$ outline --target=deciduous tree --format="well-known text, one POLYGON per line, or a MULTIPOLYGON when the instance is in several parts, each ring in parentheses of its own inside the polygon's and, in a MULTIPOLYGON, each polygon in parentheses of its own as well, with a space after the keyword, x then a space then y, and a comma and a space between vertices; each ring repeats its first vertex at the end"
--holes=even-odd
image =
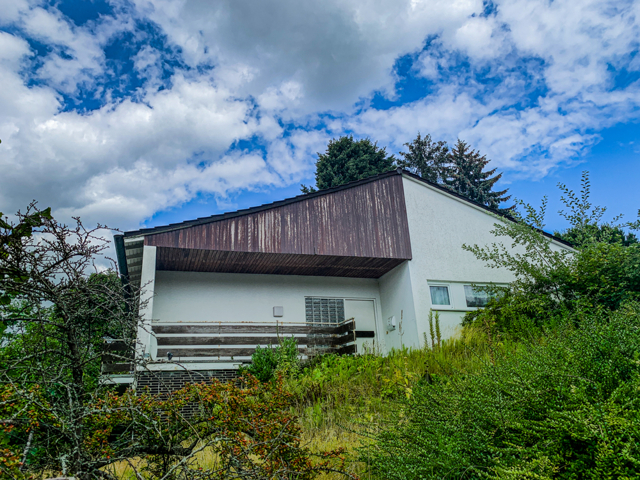
MULTIPOLYGON (((569 189, 565 184, 559 183, 558 186, 563 194, 561 198, 567 209, 559 212, 572 226, 563 231, 556 231, 554 234, 580 248, 596 243, 606 243, 627 246, 638 244, 638 239, 635 234, 624 229, 640 229, 640 221, 621 223, 622 215, 618 215, 609 222, 603 222, 603 217, 607 211, 606 207, 594 206, 590 200, 591 185, 588 171, 583 171, 581 181, 581 189, 579 194, 569 189)), ((638 214, 640 219, 640 210, 638 214)))

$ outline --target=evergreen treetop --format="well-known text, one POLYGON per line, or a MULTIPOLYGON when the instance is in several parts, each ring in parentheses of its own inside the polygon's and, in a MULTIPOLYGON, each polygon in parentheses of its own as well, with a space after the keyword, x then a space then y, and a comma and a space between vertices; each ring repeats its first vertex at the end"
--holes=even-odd
POLYGON ((309 193, 333 187, 369 177, 392 170, 396 159, 392 156, 387 156, 385 148, 380 148, 368 138, 357 141, 351 136, 344 136, 330 141, 324 154, 318 152, 318 159, 316 163, 316 188, 302 185, 301 189, 303 193, 309 193))
POLYGON ((398 166, 407 170, 429 181, 436 183, 443 183, 447 175, 448 170, 447 166, 449 149, 446 142, 442 141, 433 141, 431 135, 427 134, 423 138, 419 132, 417 136, 412 142, 403 144, 408 148, 409 152, 399 152, 403 158, 397 161, 398 166))
POLYGON ((466 197, 476 202, 508 214, 513 208, 500 208, 501 204, 509 200, 512 196, 505 196, 508 190, 494 191, 492 189, 496 182, 502 177, 502 173, 495 175, 496 168, 484 171, 489 161, 485 156, 474 150, 465 142, 459 139, 448 155, 449 164, 448 177, 444 179, 444 185, 457 193, 466 197))

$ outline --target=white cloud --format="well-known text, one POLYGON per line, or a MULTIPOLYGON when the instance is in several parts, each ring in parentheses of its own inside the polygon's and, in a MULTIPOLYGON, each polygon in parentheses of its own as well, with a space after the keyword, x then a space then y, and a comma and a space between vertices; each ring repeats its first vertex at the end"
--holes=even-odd
POLYGON ((466 23, 456 30, 450 39, 443 35, 444 41, 449 40, 451 46, 463 52, 476 60, 483 60, 497 57, 501 54, 505 53, 503 45, 504 37, 504 33, 494 17, 476 17, 468 18, 466 23))
MULTIPOLYGON (((253 116, 251 103, 234 99, 230 92, 205 82, 177 75, 172 79, 173 89, 146 92, 140 104, 126 100, 117 104, 110 104, 90 113, 60 112, 35 120, 29 115, 18 117, 4 128, 11 133, 3 138, 0 168, 5 174, 2 179, 2 202, 12 204, 23 203, 37 194, 42 203, 53 204, 69 213, 76 211, 87 215, 93 221, 121 216, 122 224, 131 226, 162 208, 188 200, 197 190, 184 186, 200 178, 218 172, 225 175, 217 182, 232 188, 247 187, 256 180, 246 180, 244 186, 230 180, 242 173, 254 174, 263 179, 255 169, 247 169, 248 163, 237 162, 235 174, 217 164, 225 165, 224 153, 236 139, 262 133, 273 136, 272 130, 281 128, 272 122, 263 122, 253 116), (195 167, 199 163, 213 166, 209 169, 195 167), (113 207, 112 213, 108 214, 105 205, 113 207)), ((18 94, 31 93, 31 89, 24 88, 18 94)), ((208 187, 201 182, 200 190, 208 191, 208 187)), ((223 189, 211 188, 214 192, 224 194, 223 189)))
POLYGON ((615 69, 639 70, 637 56, 640 34, 640 1, 499 0, 493 13, 485 14, 482 0, 356 0, 352 1, 248 0, 134 0, 134 10, 115 0, 116 13, 78 27, 54 7, 36 1, 0 0, 0 26, 12 26, 11 34, 0 31, 0 211, 14 211, 35 197, 64 215, 75 215, 129 229, 160 210, 186 203, 202 192, 224 199, 238 190, 295 184, 311 174, 316 152, 324 150, 329 139, 347 131, 371 138, 395 151, 420 132, 451 141, 460 136, 494 160, 496 166, 530 177, 544 175, 558 165, 575 161, 597 138, 598 129, 635 118, 640 108, 638 83, 614 89, 615 69), (102 81, 110 74, 104 48, 122 32, 133 32, 138 39, 152 34, 135 31, 136 21, 153 21, 176 49, 170 53, 143 42, 132 59, 136 73, 146 83, 128 98, 112 99, 102 81), (431 81, 432 89, 424 98, 386 110, 371 109, 368 101, 376 91, 397 100, 395 62, 403 54, 417 57, 412 72, 431 81), (105 92, 106 104, 90 112, 66 111, 62 94, 74 96, 81 90, 105 92), (51 50, 39 58, 22 37, 36 39, 51 50), (265 151, 236 148, 239 140, 258 143, 265 151), (164 66, 179 57, 188 68, 164 66), (422 51, 427 38, 432 47, 422 51), (161 77, 172 69, 170 79, 161 77))
POLYGON ((257 2, 246 0, 226 0, 211 2, 206 0, 160 1, 136 0, 139 11, 159 24, 174 43, 182 48, 187 62, 192 65, 210 64, 222 69, 251 69, 253 78, 239 89, 242 94, 260 95, 272 89, 281 90, 293 81, 305 96, 296 106, 301 114, 330 110, 348 110, 359 97, 368 95, 374 90, 393 90, 391 71, 394 61, 398 56, 419 50, 427 36, 463 26, 470 15, 483 11, 481 0, 427 1, 390 0, 330 1, 268 0, 257 2))
POLYGON ((494 165, 520 175, 540 177, 561 164, 579 161, 581 153, 599 138, 593 132, 619 122, 637 119, 640 108, 640 86, 637 82, 615 90, 612 68, 637 69, 631 55, 640 47, 640 2, 586 2, 527 0, 506 0, 496 2, 496 16, 473 17, 457 29, 444 32, 431 50, 423 52, 416 63, 419 74, 437 83, 434 93, 423 99, 385 111, 370 110, 346 120, 346 126, 362 135, 366 134, 394 144, 398 148, 419 130, 450 141, 460 136, 494 160, 494 165), (471 72, 451 72, 461 54, 468 56, 471 72), (534 86, 543 86, 548 90, 539 98, 527 99, 534 86), (488 71, 485 86, 474 80, 475 69, 488 71), (529 58, 537 59, 537 68, 524 67, 523 60, 529 58), (494 78, 501 80, 495 85, 494 78))

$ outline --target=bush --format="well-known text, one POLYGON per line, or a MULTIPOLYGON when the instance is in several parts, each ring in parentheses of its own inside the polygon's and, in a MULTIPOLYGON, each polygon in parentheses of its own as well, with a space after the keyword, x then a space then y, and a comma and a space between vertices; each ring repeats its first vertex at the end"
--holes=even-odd
POLYGON ((640 246, 631 233, 626 234, 624 229, 640 229, 640 221, 623 224, 601 222, 606 209, 592 205, 589 200, 590 190, 588 174, 584 172, 580 196, 560 184, 567 212, 560 212, 571 224, 564 237, 575 241, 575 251, 563 250, 552 244, 552 239, 543 235, 546 197, 539 210, 520 202, 525 214, 514 213, 515 222, 501 221, 495 224, 492 233, 507 240, 510 246, 500 243, 483 246, 462 246, 490 267, 510 270, 517 279, 506 289, 494 288, 494 293, 501 289, 501 294, 484 309, 467 315, 462 325, 488 326, 493 325, 499 332, 512 334, 517 338, 540 334, 542 330, 552 327, 569 313, 586 307, 616 309, 626 302, 640 300, 640 246))
POLYGON ((579 310, 542 342, 530 342, 521 351, 500 359, 477 374, 437 377, 433 384, 419 383, 414 389, 413 396, 404 403, 396 424, 377 436, 376 448, 361 450, 362 457, 382 479, 444 478, 533 478, 542 479, 637 478, 640 474, 640 398, 640 304, 632 303, 615 312, 600 311, 589 314, 579 310), (580 316, 580 329, 574 328, 575 316, 580 316))
MULTIPOLYGON (((217 480, 274 478, 308 480, 329 469, 340 471, 343 467, 342 450, 319 453, 320 461, 313 460, 314 454, 301 443, 301 431, 296 417, 290 413, 292 396, 283 389, 281 381, 263 384, 251 376, 242 378, 241 385, 235 382, 189 385, 167 396, 128 391, 122 395, 110 393, 87 406, 83 427, 79 434, 84 445, 84 451, 100 469, 80 472, 83 479, 115 479, 113 472, 115 462, 127 462, 137 478, 172 480, 217 480), (200 454, 206 451, 212 460, 209 464, 198 464, 200 454), (192 413, 184 415, 188 408, 192 413)), ((34 432, 32 445, 40 445, 39 440, 46 437, 48 443, 29 455, 25 473, 35 478, 65 472, 68 448, 64 438, 55 439, 49 432, 57 430, 57 419, 50 415, 50 396, 35 385, 28 394, 38 402, 25 403, 26 394, 13 387, 5 387, 0 393, 0 415, 4 418, 14 418, 10 435, 26 437, 28 432, 34 432)), ((0 447, 0 473, 17 471, 18 459, 15 452, 3 451, 0 447)))
POLYGON ((275 378, 277 371, 285 374, 289 374, 297 372, 299 368, 299 363, 297 341, 294 337, 282 339, 280 345, 274 347, 270 346, 264 348, 257 346, 255 351, 252 356, 252 362, 250 366, 243 369, 263 382, 268 382, 275 378))

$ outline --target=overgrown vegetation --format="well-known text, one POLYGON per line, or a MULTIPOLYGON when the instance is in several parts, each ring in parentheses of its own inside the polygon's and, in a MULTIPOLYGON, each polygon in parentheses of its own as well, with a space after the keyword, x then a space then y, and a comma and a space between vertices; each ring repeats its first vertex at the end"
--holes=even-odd
POLYGON ((461 478, 526 479, 639 478, 640 467, 640 246, 631 232, 640 222, 601 221, 605 210, 590 203, 590 182, 585 174, 580 195, 561 185, 569 227, 558 235, 573 242, 575 249, 560 248, 543 234, 546 200, 538 210, 522 203, 512 222, 496 216, 495 244, 464 246, 490 266, 512 271, 517 279, 507 287, 485 286, 492 299, 487 307, 467 315, 456 337, 442 339, 437 311, 425 319, 428 332, 420 349, 399 349, 387 355, 321 356, 301 364, 295 339, 285 337, 278 346, 257 349, 242 383, 191 385, 166 397, 140 392, 116 395, 112 387, 98 381, 103 337, 130 339, 128 358, 133 361, 133 326, 137 325, 137 306, 113 272, 88 274, 96 251, 103 243, 79 224, 73 229, 57 224, 48 211, 29 210, 16 225, 4 221, 0 235, 0 309, 4 330, 0 353, 0 476, 24 479, 62 473, 84 479, 287 479, 336 478, 424 479, 461 478))
POLYGON ((297 344, 295 337, 282 338, 279 345, 264 347, 257 346, 255 351, 252 356, 252 360, 250 365, 241 370, 246 372, 254 376, 259 380, 263 382, 268 382, 280 375, 286 376, 295 375, 299 369, 299 358, 297 344))
MULTIPOLYGON (((72 227, 56 222, 49 210, 40 211, 32 204, 24 214, 18 213, 15 224, 3 219, 0 226, 0 318, 4 325, 0 351, 0 478, 37 479, 60 475, 81 479, 116 480, 123 463, 128 466, 127 475, 138 480, 310 479, 327 470, 342 471, 341 450, 321 451, 316 456, 301 443, 300 425, 292 410, 293 395, 282 388, 282 380, 263 383, 248 375, 241 384, 215 382, 210 385, 191 385, 169 395, 152 395, 143 391, 116 394, 114 386, 100 379, 101 358, 106 355, 130 362, 138 371, 146 369, 145 357, 137 354, 136 330, 139 326, 139 293, 121 282, 113 270, 99 271, 94 262, 107 246, 98 229, 87 230, 78 219, 72 227), (200 453, 207 451, 213 460, 204 470, 198 463, 200 453), (108 339, 118 338, 125 349, 107 350, 108 339)), ((275 353, 278 376, 294 370, 296 357, 296 341, 288 340, 275 353)), ((265 361, 261 372, 273 376, 265 361)))
POLYGON ((632 303, 617 311, 573 312, 577 318, 567 317, 568 322, 548 334, 539 342, 524 342, 520 350, 501 357, 493 364, 489 362, 475 374, 436 377, 432 384, 417 382, 409 399, 401 404, 402 417, 377 436, 375 447, 362 449, 362 457, 381 478, 395 479, 438 478, 549 478, 585 479, 616 478, 636 478, 640 473, 640 398, 637 394, 640 383, 640 304, 632 303))

